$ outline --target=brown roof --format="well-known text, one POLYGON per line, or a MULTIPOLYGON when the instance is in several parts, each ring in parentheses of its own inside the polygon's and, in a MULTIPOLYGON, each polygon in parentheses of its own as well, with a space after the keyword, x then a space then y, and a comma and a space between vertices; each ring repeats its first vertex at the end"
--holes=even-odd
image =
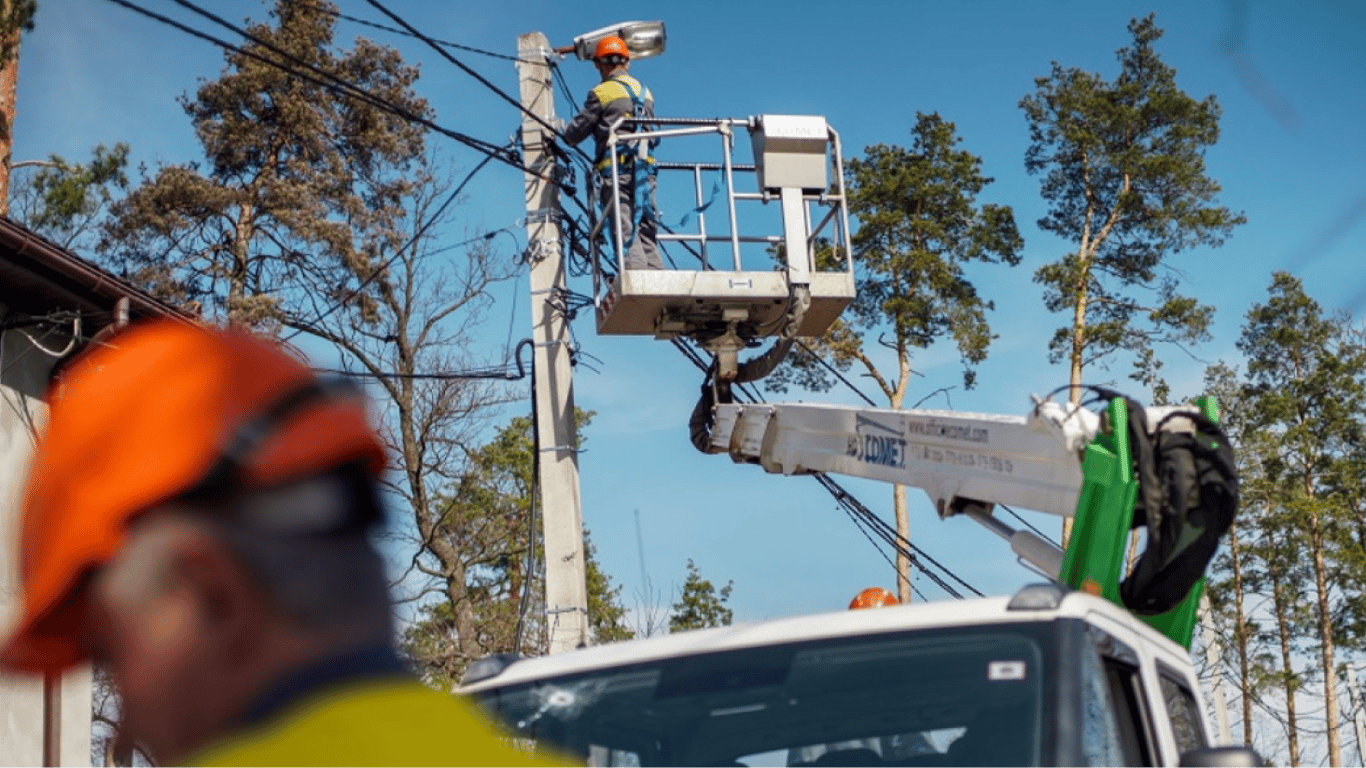
POLYGON ((192 315, 156 298, 145 291, 109 273, 8 218, 0 217, 0 302, 10 309, 32 315, 43 315, 57 310, 110 313, 120 298, 128 297, 130 320, 169 316, 192 319, 192 315))

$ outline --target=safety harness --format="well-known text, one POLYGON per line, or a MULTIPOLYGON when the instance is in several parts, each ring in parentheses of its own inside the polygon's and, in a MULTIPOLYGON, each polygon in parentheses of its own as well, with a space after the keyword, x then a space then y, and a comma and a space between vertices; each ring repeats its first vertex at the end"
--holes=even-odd
MULTIPOLYGON (((637 142, 618 143, 615 152, 616 162, 619 168, 626 166, 629 161, 632 178, 634 218, 629 238, 622 246, 623 253, 633 245, 643 222, 647 220, 657 224, 658 220, 649 191, 649 180, 657 174, 654 158, 648 155, 641 156, 637 142)), ((632 101, 632 116, 637 119, 648 118, 642 85, 638 93, 630 81, 613 76, 612 81, 621 85, 632 101)), ((610 156, 598 162, 598 171, 604 171, 614 160, 610 156)), ((636 122, 632 132, 640 132, 644 126, 636 122)), ((616 227, 612 227, 612 235, 615 240, 616 227)))

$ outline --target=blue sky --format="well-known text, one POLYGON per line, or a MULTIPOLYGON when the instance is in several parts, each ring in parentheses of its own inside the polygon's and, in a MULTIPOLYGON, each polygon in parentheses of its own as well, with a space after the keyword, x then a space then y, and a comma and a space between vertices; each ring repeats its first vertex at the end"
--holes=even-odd
MULTIPOLYGON (((999 335, 972 391, 952 390, 951 407, 963 410, 1024 414, 1031 395, 1066 382, 1066 370, 1047 363, 1046 341, 1062 318, 1046 314, 1031 273, 1069 248, 1034 225, 1045 211, 1037 183, 1022 167, 1028 134, 1018 102, 1055 61, 1114 76, 1116 49, 1128 43, 1126 21, 1154 10, 1166 34, 1157 48, 1192 97, 1216 94, 1223 109, 1221 141, 1206 155, 1208 170, 1223 186, 1222 202, 1249 218, 1223 248, 1178 254, 1186 290, 1218 308, 1213 340, 1187 355, 1174 349, 1162 353, 1175 393, 1195 395, 1205 361, 1237 360, 1236 340, 1245 311, 1263 297, 1273 269, 1291 270, 1322 304, 1360 316, 1366 300, 1366 147, 1366 10, 1351 2, 962 2, 601 2, 480 3, 395 0, 386 4, 428 35, 511 54, 518 34, 537 29, 563 45, 575 34, 626 19, 663 19, 668 26, 668 52, 631 69, 654 91, 661 116, 743 116, 766 113, 821 114, 842 134, 847 157, 874 143, 906 143, 917 111, 937 112, 956 124, 965 149, 983 157, 984 172, 996 179, 979 200, 1012 206, 1026 243, 1021 267, 974 272, 981 291, 997 303, 992 326, 999 335)), ((578 405, 597 412, 581 462, 584 513, 603 563, 633 608, 644 598, 633 514, 639 510, 649 580, 665 595, 682 581, 688 557, 712 580, 734 579, 736 619, 745 620, 840 608, 864 586, 894 584, 888 565, 811 479, 774 477, 691 449, 685 428, 700 377, 669 345, 646 337, 597 337, 586 312, 575 330, 601 372, 577 371, 578 405)), ((224 67, 219 50, 102 0, 45 0, 22 50, 13 159, 84 158, 95 144, 128 141, 136 162, 186 162, 200 157, 188 120, 175 100, 224 67)), ((518 128, 517 112, 417 41, 341 22, 338 41, 364 35, 393 45, 423 69, 417 88, 435 107, 438 123, 500 144, 518 128)), ((965 520, 938 521, 918 490, 911 492, 912 539, 982 591, 1002 594, 1031 579, 1000 540, 965 520)), ((476 178, 460 216, 470 233, 505 226, 522 217, 520 174, 493 166, 476 178)), ((530 330, 525 285, 513 300, 510 285, 488 319, 485 346, 495 356, 513 322, 515 339, 530 330)), ((909 401, 961 381, 952 350, 932 349, 919 356, 909 401)), ((512 63, 467 53, 459 57, 512 94, 517 91, 512 63)), ((890 487, 850 480, 849 487, 872 509, 890 517, 890 487)), ((232 20, 266 15, 256 0, 202 2, 232 20)), ((595 83, 590 65, 570 60, 563 67, 576 97, 595 83)), ((790 394, 791 399, 857 403, 847 390, 790 394)), ((148 8, 208 28, 166 0, 139 0, 148 8)), ((362 0, 339 0, 343 12, 379 21, 381 15, 362 0)), ((438 136, 432 140, 468 168, 479 158, 438 136)), ((1126 380, 1124 363, 1088 374, 1091 381, 1126 380)), ((915 583, 932 600, 946 596, 921 576, 915 583)), ((559 101, 557 111, 568 118, 577 106, 559 101)), ((1031 516, 1054 532, 1056 522, 1031 516)))

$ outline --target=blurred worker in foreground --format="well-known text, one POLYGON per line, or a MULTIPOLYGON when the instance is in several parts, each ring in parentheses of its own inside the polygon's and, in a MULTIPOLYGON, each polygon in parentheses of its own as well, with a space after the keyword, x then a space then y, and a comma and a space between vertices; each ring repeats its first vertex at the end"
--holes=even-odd
POLYGON ((603 81, 591 90, 582 109, 562 133, 569 145, 577 145, 591 134, 595 140, 594 168, 598 177, 598 199, 607 215, 606 227, 615 243, 619 224, 626 269, 663 269, 663 264, 658 251, 653 158, 646 157, 647 147, 636 141, 622 141, 616 145, 618 173, 616 191, 613 186, 608 140, 613 125, 624 117, 654 118, 654 102, 650 90, 628 73, 630 54, 623 39, 612 34, 599 41, 594 52, 594 63, 603 81))
POLYGON ((501 746, 490 727, 454 698, 426 689, 403 666, 393 650, 391 611, 382 561, 366 534, 383 517, 375 485, 386 459, 357 394, 326 387, 304 366, 271 344, 244 334, 163 322, 132 329, 76 360, 52 395, 49 428, 39 443, 24 504, 21 545, 23 611, 17 628, 0 649, 0 667, 17 671, 60 671, 88 657, 107 666, 121 693, 123 734, 161 764, 398 765, 526 763, 528 757, 501 746))

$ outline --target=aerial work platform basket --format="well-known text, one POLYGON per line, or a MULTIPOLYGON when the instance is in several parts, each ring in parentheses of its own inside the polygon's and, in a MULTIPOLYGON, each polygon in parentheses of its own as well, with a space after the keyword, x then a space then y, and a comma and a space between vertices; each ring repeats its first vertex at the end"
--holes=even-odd
POLYGON ((661 246, 677 242, 696 258, 697 269, 626 269, 622 225, 596 205, 590 242, 598 333, 617 335, 690 336, 722 358, 734 362, 734 351, 765 337, 815 337, 825 332, 855 296, 839 135, 819 116, 764 115, 745 119, 636 119, 622 122, 609 139, 610 168, 601 173, 614 192, 631 181, 633 153, 645 154, 651 144, 678 137, 716 135, 721 139, 720 162, 674 161, 666 150, 652 161, 662 189, 678 191, 667 184, 685 174, 691 175, 692 232, 673 231, 661 220, 658 239, 661 246), (747 129, 753 149, 754 164, 735 164, 735 129, 747 129), (777 202, 782 224, 775 224, 773 214, 747 210, 744 226, 737 215, 737 202, 756 208, 777 202), (704 174, 719 174, 708 199, 704 199, 704 174), (724 203, 725 226, 717 227, 713 203, 724 203), (752 191, 737 190, 736 177, 754 178, 752 191))

